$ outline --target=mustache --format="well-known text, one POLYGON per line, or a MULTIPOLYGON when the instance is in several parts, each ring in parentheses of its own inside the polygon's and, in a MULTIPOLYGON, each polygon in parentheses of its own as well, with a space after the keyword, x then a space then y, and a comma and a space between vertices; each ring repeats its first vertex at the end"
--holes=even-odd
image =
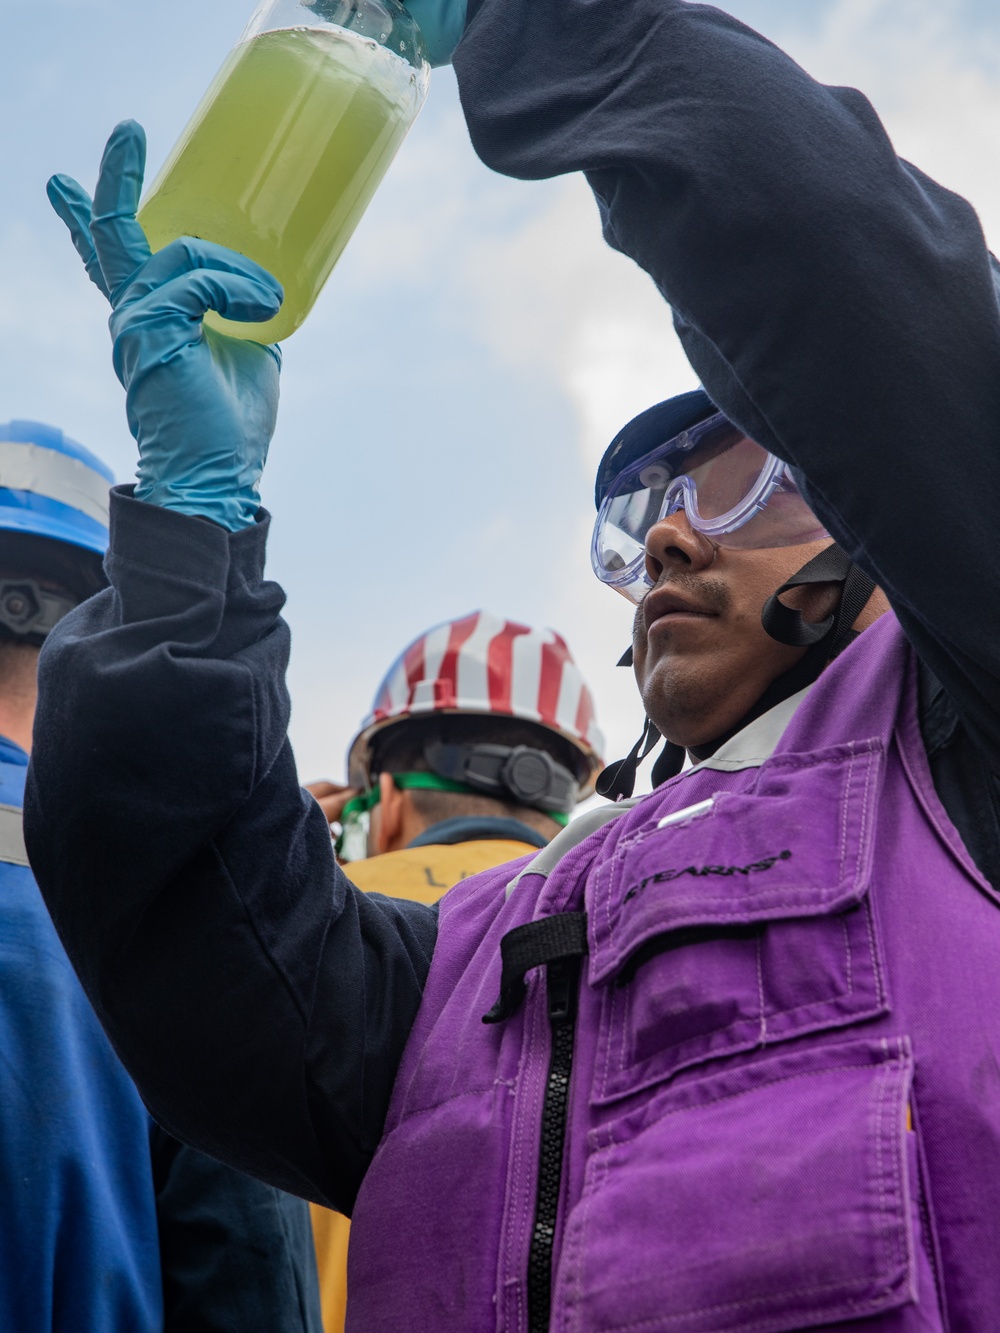
MULTIPOLYGON (((732 601, 731 591, 724 581, 710 576, 673 573, 669 578, 661 579, 650 592, 668 586, 682 596, 689 598, 698 608, 723 616, 730 609, 732 601)), ((636 641, 645 636, 644 603, 640 603, 635 612, 633 624, 633 636, 636 641)))

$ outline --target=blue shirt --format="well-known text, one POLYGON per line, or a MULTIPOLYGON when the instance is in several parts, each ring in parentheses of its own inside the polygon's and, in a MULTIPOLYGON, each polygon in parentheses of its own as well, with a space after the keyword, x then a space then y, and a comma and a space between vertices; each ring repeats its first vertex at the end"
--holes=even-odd
MULTIPOLYGON (((0 1245, 0 1328, 7 1330, 52 1330, 56 1333, 121 1333, 162 1328, 163 1304, 156 1209, 150 1151, 151 1121, 134 1087, 103 1032, 63 950, 29 868, 0 861, 0 1245)), ((19 747, 0 737, 0 803, 21 807, 28 757, 19 747)))

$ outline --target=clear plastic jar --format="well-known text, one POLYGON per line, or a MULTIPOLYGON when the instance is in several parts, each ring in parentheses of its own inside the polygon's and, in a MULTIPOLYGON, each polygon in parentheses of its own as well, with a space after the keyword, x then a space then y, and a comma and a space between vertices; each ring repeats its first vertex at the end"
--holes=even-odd
POLYGON ((424 101, 430 73, 419 28, 397 0, 263 0, 154 180, 138 215, 154 252, 184 234, 228 245, 261 264, 283 284, 286 299, 277 317, 261 325, 229 322, 210 312, 205 321, 226 334, 267 343, 287 338, 304 321, 424 101))

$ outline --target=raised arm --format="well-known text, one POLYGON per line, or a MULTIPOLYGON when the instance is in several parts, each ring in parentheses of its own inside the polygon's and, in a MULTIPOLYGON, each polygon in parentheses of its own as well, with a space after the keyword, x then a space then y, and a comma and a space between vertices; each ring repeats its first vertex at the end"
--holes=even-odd
POLYGON ((821 86, 772 44, 714 7, 677 0, 634 0, 611 6, 583 0, 482 0, 472 11, 454 61, 474 146, 490 167, 515 176, 534 179, 582 169, 597 196, 607 240, 646 268, 669 303, 689 358, 716 402, 761 443, 804 471, 812 503, 840 542, 885 588, 913 641, 993 754, 1000 754, 1000 631, 991 610, 1000 603, 1000 573, 995 534, 1000 515, 1000 322, 989 257, 974 209, 897 158, 876 114, 858 91, 821 86))
POLYGON ((25 831, 35 872, 57 928, 102 1022, 155 1117, 176 1136, 275 1185, 348 1211, 381 1132, 397 1064, 422 993, 436 934, 435 910, 358 893, 335 865, 326 818, 299 785, 286 733, 289 705, 284 679, 289 640, 280 588, 262 578, 267 521, 257 510, 256 488, 278 401, 275 351, 202 332, 201 318, 208 307, 258 320, 281 299, 264 271, 222 248, 182 241, 151 258, 134 216, 142 172, 141 134, 127 125, 112 137, 94 204, 70 181, 52 187, 85 261, 112 300, 116 366, 128 392, 129 418, 140 448, 140 501, 123 488, 112 497, 112 533, 107 569, 111 587, 68 616, 49 637, 41 658, 39 707, 25 809, 25 831))

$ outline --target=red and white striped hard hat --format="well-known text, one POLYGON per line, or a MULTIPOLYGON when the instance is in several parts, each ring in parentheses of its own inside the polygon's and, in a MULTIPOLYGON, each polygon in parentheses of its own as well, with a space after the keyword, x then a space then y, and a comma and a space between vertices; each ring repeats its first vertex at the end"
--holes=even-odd
POLYGON ((428 630, 404 649, 381 682, 372 708, 348 750, 348 774, 351 785, 366 786, 372 738, 385 727, 403 720, 441 713, 504 716, 539 724, 563 736, 581 752, 590 769, 590 778, 581 783, 578 800, 590 795, 603 764, 604 737, 596 723, 593 698, 563 638, 550 629, 535 629, 480 610, 428 630))

